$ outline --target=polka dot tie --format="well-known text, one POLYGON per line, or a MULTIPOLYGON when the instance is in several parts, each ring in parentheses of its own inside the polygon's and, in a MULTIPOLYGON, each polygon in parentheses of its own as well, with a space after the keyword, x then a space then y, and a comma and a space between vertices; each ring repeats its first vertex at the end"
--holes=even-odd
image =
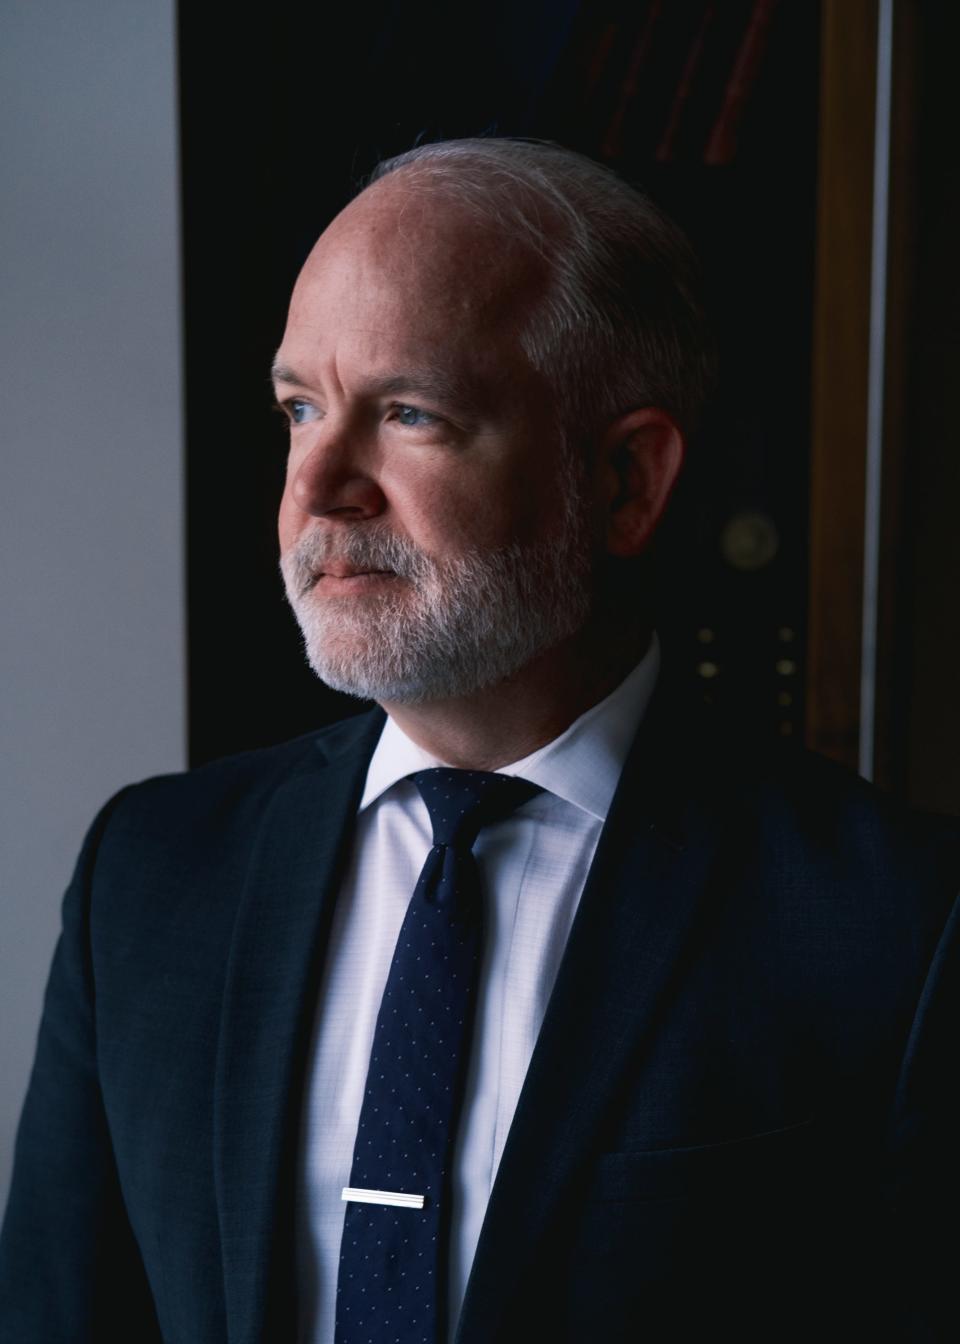
POLYGON ((499 774, 439 768, 410 775, 427 805, 433 828, 433 842, 402 924, 378 1016, 350 1177, 338 1275, 335 1344, 441 1344, 446 1337, 447 1259, 450 1207, 450 1165, 466 1071, 482 944, 481 876, 471 849, 481 828, 505 817, 541 790, 526 780, 499 774), (404 1197, 410 1206, 379 1201, 385 1196, 404 1197))

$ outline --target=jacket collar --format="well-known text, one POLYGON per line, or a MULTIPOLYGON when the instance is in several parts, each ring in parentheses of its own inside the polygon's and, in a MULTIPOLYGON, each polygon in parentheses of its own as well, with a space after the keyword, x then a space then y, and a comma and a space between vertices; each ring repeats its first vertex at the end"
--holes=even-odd
POLYGON ((229 1344, 251 1344, 295 1337, 294 1210, 297 1130, 311 1028, 330 918, 370 757, 384 721, 380 710, 344 721, 309 741, 295 768, 274 792, 265 809, 238 908, 228 960, 216 1066, 214 1102, 214 1168, 220 1228, 229 1344))

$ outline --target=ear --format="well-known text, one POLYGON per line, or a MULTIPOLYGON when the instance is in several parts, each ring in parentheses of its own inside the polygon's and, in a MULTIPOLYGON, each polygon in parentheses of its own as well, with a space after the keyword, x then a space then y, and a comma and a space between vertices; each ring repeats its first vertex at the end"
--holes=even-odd
POLYGON ((606 513, 606 545, 609 553, 620 558, 636 556, 647 547, 663 513, 684 461, 686 444, 683 433, 670 415, 660 408, 648 407, 629 412, 611 424, 601 439, 598 462, 600 486, 606 513))

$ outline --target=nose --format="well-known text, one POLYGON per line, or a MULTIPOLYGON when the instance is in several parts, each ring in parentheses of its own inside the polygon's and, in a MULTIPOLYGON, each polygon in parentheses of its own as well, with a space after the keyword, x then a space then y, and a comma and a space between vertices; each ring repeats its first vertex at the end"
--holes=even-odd
POLYGON ((286 490, 296 507, 303 513, 317 517, 342 517, 352 521, 375 516, 383 512, 386 506, 386 499, 375 477, 375 461, 358 438, 345 432, 333 433, 327 431, 318 434, 316 440, 297 454, 295 448, 291 451, 286 490))

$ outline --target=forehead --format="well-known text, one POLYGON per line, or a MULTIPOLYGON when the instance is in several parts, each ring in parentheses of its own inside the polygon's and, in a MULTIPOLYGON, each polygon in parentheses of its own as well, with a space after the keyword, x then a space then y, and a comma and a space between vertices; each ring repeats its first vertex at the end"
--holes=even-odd
POLYGON ((363 193, 325 230, 305 264, 293 292, 282 350, 284 361, 357 357, 368 363, 382 358, 468 362, 478 370, 507 358, 524 363, 518 337, 546 282, 545 269, 529 248, 447 196, 386 178, 363 193))

